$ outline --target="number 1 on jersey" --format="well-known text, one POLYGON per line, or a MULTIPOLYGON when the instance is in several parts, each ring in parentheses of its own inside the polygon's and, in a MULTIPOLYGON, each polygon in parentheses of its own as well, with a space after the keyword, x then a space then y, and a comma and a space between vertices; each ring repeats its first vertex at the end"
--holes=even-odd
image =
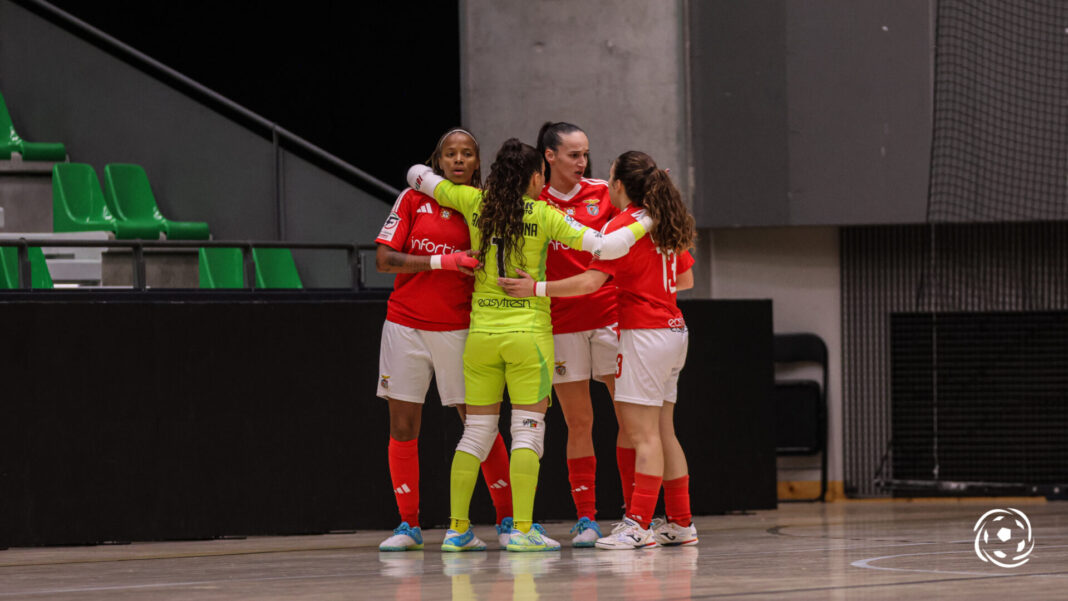
POLYGON ((497 271, 499 277, 507 277, 503 245, 503 238, 499 237, 495 237, 490 240, 496 247, 497 271))

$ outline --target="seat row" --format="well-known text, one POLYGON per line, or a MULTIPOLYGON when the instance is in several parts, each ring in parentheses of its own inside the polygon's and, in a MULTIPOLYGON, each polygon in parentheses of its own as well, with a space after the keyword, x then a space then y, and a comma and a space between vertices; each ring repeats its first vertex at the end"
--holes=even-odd
MULTIPOLYGON (((245 280, 242 252, 239 248, 213 248, 199 248, 199 288, 204 289, 238 289, 248 287, 245 280)), ((302 289, 303 285, 290 250, 283 248, 253 248, 252 255, 255 267, 255 288, 260 289, 302 289)), ((18 268, 17 247, 3 245, 0 249, 0 290, 18 290, 18 268)), ((31 289, 50 289, 54 287, 43 251, 38 247, 28 247, 31 289)))
POLYGON ((174 221, 164 217, 158 207, 145 171, 141 166, 133 164, 110 164, 105 166, 103 189, 93 166, 81 163, 58 163, 53 166, 53 228, 55 232, 110 231, 119 239, 158 239, 162 233, 167 239, 185 239, 189 240, 208 239, 210 235, 208 223, 174 221))
POLYGON ((23 160, 32 161, 65 161, 67 155, 65 147, 62 143, 48 143, 28 142, 22 139, 16 131, 2 95, 0 95, 0 160, 9 160, 17 153, 23 160))

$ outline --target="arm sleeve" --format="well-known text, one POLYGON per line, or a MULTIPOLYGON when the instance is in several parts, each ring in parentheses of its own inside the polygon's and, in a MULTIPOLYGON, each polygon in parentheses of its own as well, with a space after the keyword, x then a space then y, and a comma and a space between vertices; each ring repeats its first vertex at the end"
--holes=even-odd
POLYGON ((651 226, 651 219, 647 216, 643 216, 636 221, 607 234, 590 229, 583 233, 582 247, 581 249, 592 253, 595 258, 609 260, 618 258, 627 254, 632 246, 647 233, 651 226))
POLYGON ((477 208, 481 201, 481 191, 474 187, 455 184, 435 174, 429 166, 423 165, 414 165, 408 171, 407 180, 410 186, 414 189, 434 197, 441 206, 458 210, 470 222, 471 215, 477 208))
POLYGON ((398 197, 377 238, 376 243, 384 244, 397 251, 402 251, 411 227, 411 203, 407 201, 411 189, 405 189, 398 197))
POLYGON ((544 210, 543 221, 551 238, 557 240, 574 249, 589 252, 597 259, 615 259, 625 255, 637 240, 644 236, 651 225, 651 219, 645 216, 609 234, 604 234, 585 226, 558 210, 543 204, 544 210))

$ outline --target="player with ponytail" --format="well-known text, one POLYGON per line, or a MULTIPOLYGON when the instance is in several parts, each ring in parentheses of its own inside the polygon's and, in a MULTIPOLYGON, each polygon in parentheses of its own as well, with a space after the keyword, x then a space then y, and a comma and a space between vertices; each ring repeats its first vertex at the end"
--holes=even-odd
MULTIPOLYGON (((622 212, 605 229, 610 233, 644 218, 652 221, 648 236, 639 241, 627 255, 616 260, 594 260, 584 273, 544 285, 544 292, 550 297, 589 294, 611 278, 618 286, 620 345, 617 361, 615 402, 623 431, 635 448, 635 482, 624 519, 612 534, 595 542, 601 549, 633 549, 656 545, 692 545, 699 541, 691 519, 686 457, 676 437, 673 423, 678 377, 686 358, 688 331, 676 301, 676 291, 693 287, 691 248, 695 239, 695 225, 667 171, 660 169, 648 154, 630 150, 614 160, 608 185, 613 202, 622 212), (661 486, 665 489, 666 523, 653 523, 652 516, 661 486)), ((501 278, 501 285, 512 297, 530 297, 536 284, 529 278, 501 278)))
MULTIPOLYGON (((566 452, 569 481, 578 521, 572 529, 575 534, 571 544, 576 547, 591 547, 602 535, 596 519, 596 459, 593 442, 593 410, 589 383, 591 379, 604 383, 611 395, 614 391, 615 361, 618 345, 616 286, 610 282, 590 294, 578 297, 552 299, 552 314, 555 361, 553 385, 568 428, 566 452)), ((547 182, 539 198, 558 208, 584 225, 600 231, 619 211, 611 203, 607 181, 591 178, 588 136, 579 126, 565 122, 546 122, 538 133, 538 150, 545 160, 547 182)), ((546 263, 548 280, 563 279, 585 271, 593 257, 590 253, 575 250, 560 244, 550 244, 546 263)), ((616 453, 625 495, 633 485, 634 451, 620 428, 616 453)))
POLYGON ((451 523, 442 547, 443 551, 465 551, 486 549, 470 528, 469 507, 478 468, 498 434, 498 424, 503 391, 507 388, 512 406, 511 419, 512 450, 510 464, 514 525, 507 547, 508 551, 549 551, 561 548, 533 519, 533 505, 545 436, 545 412, 548 406, 554 353, 549 299, 542 294, 532 299, 510 299, 498 283, 498 278, 530 274, 540 281, 544 278, 547 247, 552 240, 609 259, 621 257, 644 235, 651 220, 638 219, 608 236, 584 226, 542 201, 533 200, 544 188, 543 160, 534 148, 513 138, 501 145, 483 191, 446 180, 422 164, 411 167, 407 176, 410 187, 434 196, 442 206, 455 209, 467 218, 472 246, 480 250, 481 266, 475 271, 470 330, 463 355, 467 412, 464 432, 455 452, 451 472, 451 523))

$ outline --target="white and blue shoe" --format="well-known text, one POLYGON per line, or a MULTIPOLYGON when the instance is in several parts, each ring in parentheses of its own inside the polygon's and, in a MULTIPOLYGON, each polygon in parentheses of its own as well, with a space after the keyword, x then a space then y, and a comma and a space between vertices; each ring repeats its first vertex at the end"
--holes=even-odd
POLYGON ((403 551, 422 550, 424 545, 420 527, 411 527, 407 522, 403 522, 394 530, 392 535, 380 544, 379 551, 403 551))
POLYGON ((543 527, 539 524, 535 523, 526 534, 517 529, 512 529, 509 540, 507 547, 507 551, 520 552, 559 551, 561 547, 559 542, 547 536, 543 527))
POLYGON ((481 551, 487 550, 485 544, 474 535, 473 528, 469 527, 467 531, 460 533, 452 529, 447 530, 442 546, 442 552, 481 551))
POLYGON ((584 548, 593 547, 597 540, 603 536, 596 521, 594 521, 587 517, 582 517, 570 531, 576 534, 572 541, 572 547, 584 548))
POLYGON ((496 531, 501 550, 506 549, 514 526, 514 522, 512 517, 507 517, 502 520, 500 524, 496 526, 496 531))

